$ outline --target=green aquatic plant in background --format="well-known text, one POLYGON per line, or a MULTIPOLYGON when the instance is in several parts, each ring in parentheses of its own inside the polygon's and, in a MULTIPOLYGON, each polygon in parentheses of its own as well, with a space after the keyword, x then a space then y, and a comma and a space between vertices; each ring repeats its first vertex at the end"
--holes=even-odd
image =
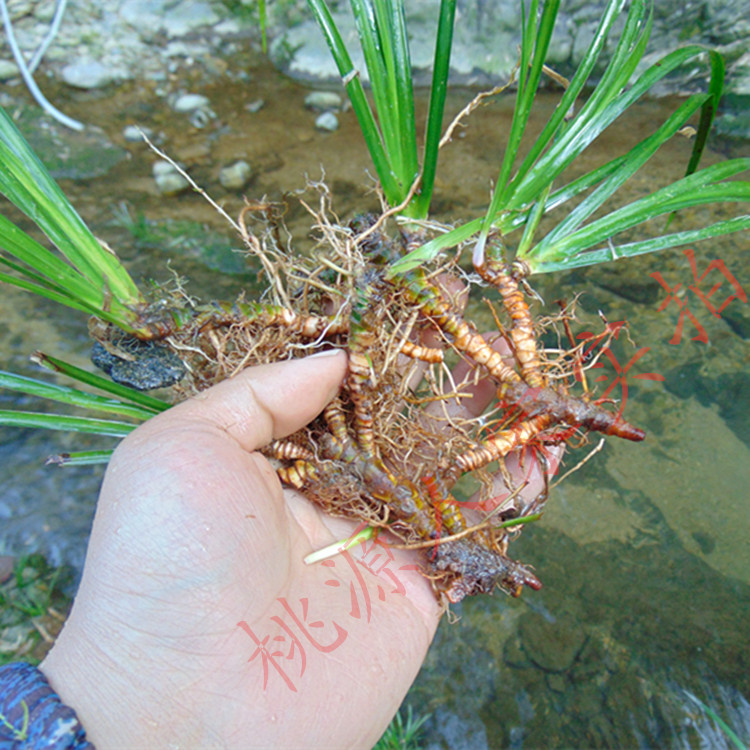
POLYGON ((34 652, 42 641, 51 643, 53 635, 48 630, 60 627, 69 603, 68 599, 61 591, 61 579, 65 576, 63 568, 53 567, 39 554, 18 556, 6 577, 0 578, 0 666, 22 658, 37 664, 40 656, 34 652))
POLYGON ((419 750, 420 746, 419 742, 422 726, 430 717, 430 713, 414 717, 411 706, 408 706, 405 717, 400 710, 391 722, 381 738, 372 750, 419 750))

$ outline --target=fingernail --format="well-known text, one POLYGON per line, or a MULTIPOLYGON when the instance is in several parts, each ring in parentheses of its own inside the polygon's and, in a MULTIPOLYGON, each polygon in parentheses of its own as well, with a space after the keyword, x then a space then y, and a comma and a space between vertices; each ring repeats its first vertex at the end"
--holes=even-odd
POLYGON ((333 348, 335 349, 330 349, 319 351, 309 356, 308 358, 316 358, 330 356, 337 354, 338 352, 343 350, 333 348))

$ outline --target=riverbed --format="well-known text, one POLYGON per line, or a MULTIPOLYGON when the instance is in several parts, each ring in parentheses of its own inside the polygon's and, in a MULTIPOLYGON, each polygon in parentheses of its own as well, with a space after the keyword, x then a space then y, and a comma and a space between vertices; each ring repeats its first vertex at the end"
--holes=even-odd
MULTIPOLYGON (((603 317, 629 325, 592 374, 601 390, 616 380, 611 397, 625 403, 625 416, 649 434, 642 445, 613 440, 555 490, 541 522, 526 529, 512 554, 533 565, 545 588, 514 601, 499 594, 465 601, 445 619, 407 702, 419 713, 430 712, 423 743, 430 748, 643 747, 730 747, 705 710, 707 704, 743 737, 750 737, 750 630, 750 514, 746 511, 750 478, 750 312, 739 298, 715 316, 697 293, 722 283, 711 298, 718 305, 731 294, 731 277, 750 290, 747 260, 750 238, 743 234, 633 260, 532 280, 550 315, 558 310, 554 300, 580 295, 575 333, 601 331, 603 317)), ((352 111, 336 112, 339 128, 330 133, 315 128, 316 113, 303 105, 309 90, 286 78, 262 60, 239 56, 229 62, 228 75, 205 80, 193 71, 177 71, 169 82, 128 83, 112 91, 76 92, 62 88, 49 92, 68 114, 98 128, 123 157, 103 174, 61 180, 61 185, 92 230, 115 249, 137 280, 183 277, 190 293, 205 299, 230 299, 257 286, 257 271, 239 251, 242 244, 215 209, 193 190, 169 197, 158 193, 151 173, 156 156, 145 144, 126 141, 122 129, 137 123, 231 215, 239 214, 244 196, 288 202, 286 220, 294 245, 310 247, 309 216, 293 195, 311 182, 326 180, 341 218, 379 207, 367 155, 352 111), (188 91, 207 96, 213 116, 197 124, 171 106, 175 96, 188 91), (242 190, 225 189, 218 183, 219 168, 242 159, 252 165, 252 179, 242 190)), ((42 551, 53 562, 80 570, 102 470, 43 466, 46 455, 107 445, 107 440, 53 433, 0 429, 0 550, 13 554, 42 551)), ((454 223, 480 215, 489 197, 512 111, 511 96, 487 103, 466 121, 440 158, 435 218, 454 223)), ((91 369, 85 317, 4 286, 0 297, 2 370, 37 375, 27 356, 37 349, 91 369)), ((676 99, 643 102, 601 139, 577 169, 590 170, 655 129, 674 108, 676 99)), ((625 188, 624 201, 680 176, 689 156, 691 141, 677 137, 625 188)), ((531 128, 539 131, 556 101, 554 92, 541 98, 531 128)), ((701 209, 679 219, 688 227, 732 212, 701 209)), ((30 399, 2 391, 0 408, 39 408, 30 399)), ((448 112, 454 115, 475 92, 456 90, 449 97, 448 112)), ((574 467, 597 442, 568 455, 564 470, 574 467)), ((724 158, 713 149, 703 163, 724 158)))

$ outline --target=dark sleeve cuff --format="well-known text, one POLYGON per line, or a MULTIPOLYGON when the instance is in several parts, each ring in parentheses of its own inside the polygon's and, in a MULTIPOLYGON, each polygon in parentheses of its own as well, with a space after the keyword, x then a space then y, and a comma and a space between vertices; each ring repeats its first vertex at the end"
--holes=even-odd
POLYGON ((62 703, 59 697, 52 689, 43 673, 37 668, 29 664, 19 662, 0 667, 0 750, 94 750, 94 745, 86 739, 86 734, 74 710, 62 703))

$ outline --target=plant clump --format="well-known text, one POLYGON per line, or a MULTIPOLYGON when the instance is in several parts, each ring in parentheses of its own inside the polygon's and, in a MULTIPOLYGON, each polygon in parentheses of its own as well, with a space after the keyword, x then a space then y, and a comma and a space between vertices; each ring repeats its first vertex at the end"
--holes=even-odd
MULTIPOLYGON (((272 205, 247 205, 238 223, 249 252, 261 261, 268 285, 260 300, 200 305, 180 291, 144 311, 137 327, 151 343, 180 358, 187 374, 174 388, 177 399, 188 397, 248 367, 307 355, 334 347, 348 352, 348 372, 340 394, 310 426, 262 451, 274 462, 282 482, 303 492, 327 512, 356 519, 395 534, 406 545, 423 549, 424 572, 432 581, 436 594, 456 603, 468 594, 490 593, 496 586, 517 597, 525 584, 538 589, 541 584, 529 568, 507 557, 508 543, 526 521, 535 520, 546 503, 550 449, 590 430, 641 441, 645 434, 589 397, 576 398, 566 392, 578 347, 549 360, 538 342, 538 327, 528 308, 523 264, 507 264, 493 243, 470 274, 457 261, 440 256, 418 269, 394 276, 388 272, 397 260, 425 241, 425 233, 413 224, 386 232, 387 217, 361 216, 345 226, 331 212, 325 187, 321 188, 320 207, 314 213, 318 244, 308 257, 285 248, 272 205), (467 286, 495 287, 498 299, 492 305, 496 331, 482 334, 464 314, 467 286), (528 462, 537 461, 545 478, 543 490, 530 499, 522 495, 524 481, 514 480, 503 464, 506 455, 522 450, 528 462), (480 518, 475 518, 450 492, 466 474, 478 479, 480 518), (488 381, 496 394, 487 409, 461 409, 488 381), (266 220, 257 234, 249 230, 245 218, 260 208, 266 220), (496 501, 499 471, 507 491, 501 504, 496 501)), ((113 357, 133 360, 134 345, 114 326, 93 326, 98 348, 113 357)))

